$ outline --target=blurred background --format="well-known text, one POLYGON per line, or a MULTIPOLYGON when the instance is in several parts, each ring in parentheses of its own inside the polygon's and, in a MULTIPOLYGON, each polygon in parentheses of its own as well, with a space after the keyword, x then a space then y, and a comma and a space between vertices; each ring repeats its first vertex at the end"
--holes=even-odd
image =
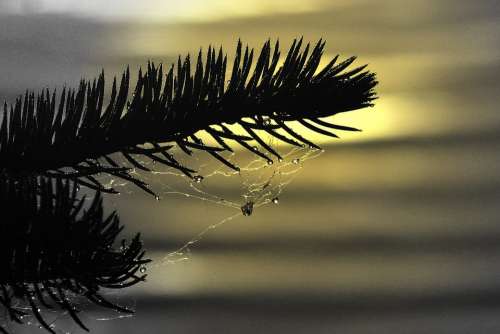
MULTIPOLYGON (((357 54, 359 66, 367 62, 380 81, 376 107, 333 118, 340 123, 362 128, 364 132, 342 136, 341 140, 322 142, 326 152, 316 159, 304 162, 300 173, 280 197, 280 204, 261 207, 250 217, 239 217, 205 235, 191 250, 188 260, 170 263, 161 259, 209 226, 239 212, 235 209, 173 195, 157 201, 135 189, 109 201, 111 207, 117 209, 129 234, 141 231, 150 255, 158 261, 149 270, 148 282, 115 297, 124 303, 132 303, 138 312, 133 317, 120 319, 90 310, 84 318, 94 333, 370 333, 495 333, 500 331, 500 100, 500 3, 496 0, 378 0, 277 0, 231 1, 227 0, 139 1, 0 0, 0 99, 10 102, 27 89, 58 88, 76 85, 81 77, 94 78, 103 67, 109 78, 129 65, 134 72, 150 59, 169 65, 180 54, 197 53, 200 47, 223 46, 231 55, 239 38, 257 49, 269 38, 278 39, 285 50, 293 38, 304 36, 305 41, 327 40, 325 62, 339 53, 342 58, 357 54)), ((229 182, 213 185, 220 194, 235 192, 229 182)), ((18 331, 37 332, 36 325, 18 331)))

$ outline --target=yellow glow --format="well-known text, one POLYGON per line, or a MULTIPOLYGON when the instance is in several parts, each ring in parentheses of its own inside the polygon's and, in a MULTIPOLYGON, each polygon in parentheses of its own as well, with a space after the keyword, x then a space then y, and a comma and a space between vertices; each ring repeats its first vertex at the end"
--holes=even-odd
MULTIPOLYGON (((341 131, 337 134, 344 140, 356 140, 365 141, 387 137, 397 137, 414 129, 414 123, 407 119, 398 111, 409 107, 407 101, 397 96, 390 96, 382 96, 375 102, 375 108, 366 108, 359 110, 343 113, 330 117, 326 120, 335 124, 344 125, 354 127, 363 131, 362 133, 341 131)), ((319 134, 314 134, 315 138, 320 142, 332 141, 319 134)))
POLYGON ((242 1, 214 0, 216 1, 192 0, 190 1, 177 2, 174 4, 169 4, 169 9, 173 14, 172 15, 178 19, 189 21, 210 21, 219 20, 225 18, 233 18, 266 15, 271 15, 281 13, 302 13, 317 10, 319 6, 327 2, 320 0, 305 1, 301 0, 278 0, 270 1, 264 0, 242 1))

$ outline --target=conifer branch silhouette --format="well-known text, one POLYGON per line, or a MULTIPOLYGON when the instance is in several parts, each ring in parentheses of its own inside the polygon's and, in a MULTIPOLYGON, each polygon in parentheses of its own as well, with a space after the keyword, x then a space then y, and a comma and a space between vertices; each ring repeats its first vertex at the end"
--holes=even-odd
MULTIPOLYGON (((223 156, 238 145, 268 161, 282 156, 260 136, 264 133, 292 146, 319 148, 316 144, 291 128, 288 122, 297 121, 305 128, 326 136, 336 137, 335 131, 357 131, 357 129, 328 122, 321 118, 370 106, 376 98, 374 88, 377 84, 376 77, 363 66, 348 70, 356 57, 339 62, 337 55, 324 68, 319 67, 326 43, 320 39, 313 47, 308 43, 303 49, 301 39, 294 41, 280 66, 281 53, 278 41, 272 48, 270 41, 265 42, 254 63, 254 51, 238 42, 231 74, 226 78, 227 58, 222 49, 209 48, 204 61, 201 50, 194 65, 189 55, 164 73, 163 67, 149 62, 145 72, 140 71, 135 86, 130 90, 130 72, 128 67, 119 80, 113 80, 110 96, 106 97, 104 72, 95 80, 82 80, 77 89, 65 89, 59 94, 46 90, 41 93, 27 92, 12 105, 4 105, 0 126, 0 199, 3 209, 0 240, 0 260, 6 270, 0 273, 0 301, 12 321, 22 323, 27 312, 17 307, 19 301, 31 308, 31 313, 46 330, 54 332, 40 310, 55 308, 65 311, 81 328, 88 330, 79 318, 76 306, 69 297, 81 297, 101 306, 123 312, 130 311, 105 300, 100 293, 102 288, 124 288, 145 280, 140 268, 147 263, 138 234, 128 245, 123 240, 121 249, 115 249, 116 240, 122 228, 116 212, 104 217, 101 192, 116 193, 115 189, 104 186, 96 176, 102 173, 127 180, 154 196, 154 191, 130 171, 134 168, 149 171, 141 159, 146 158, 177 170, 192 178, 196 177, 196 171, 180 163, 170 150, 176 146, 190 156, 194 150, 205 151, 230 169, 239 170, 238 166, 223 156), (80 184, 96 191, 90 205, 76 195, 80 184), (205 131, 214 141, 214 145, 206 145, 198 135, 198 131, 205 131), (238 125, 246 134, 237 133, 230 125, 238 125), (115 159, 115 154, 121 154, 125 161, 115 159)), ((0 332, 7 332, 1 325, 0 332)))
POLYGON ((115 192, 101 184, 94 176, 100 173, 106 173, 132 182, 146 191, 153 194, 146 184, 128 173, 132 167, 148 170, 136 157, 141 156, 177 169, 192 178, 197 172, 180 164, 169 151, 175 144, 188 154, 195 150, 205 151, 232 169, 238 170, 237 166, 224 158, 219 152, 231 151, 235 143, 270 162, 270 155, 280 158, 280 154, 265 143, 257 132, 262 131, 286 143, 296 146, 318 146, 291 129, 286 123, 298 120, 304 127, 324 135, 337 137, 331 130, 354 131, 358 129, 327 123, 320 118, 369 106, 376 97, 373 89, 377 83, 374 74, 364 70, 365 66, 345 71, 354 61, 355 56, 337 64, 338 55, 318 72, 325 42, 319 40, 313 48, 308 44, 302 49, 302 39, 294 41, 285 58, 283 65, 278 68, 280 57, 279 41, 272 49, 270 41, 265 43, 254 66, 254 50, 247 47, 243 50, 242 43, 238 42, 233 68, 227 84, 226 79, 227 57, 221 49, 217 52, 210 46, 204 63, 200 51, 192 74, 190 56, 174 65, 163 76, 163 67, 149 63, 145 73, 140 72, 129 103, 130 71, 126 69, 119 84, 114 79, 108 105, 104 107, 105 81, 103 73, 94 81, 82 80, 77 90, 64 90, 59 96, 48 91, 36 95, 28 92, 9 108, 5 103, 0 131, 0 172, 11 174, 43 175, 66 178, 75 178, 79 183, 103 192, 115 192), (214 139, 218 146, 208 146, 195 134, 203 129, 214 139), (246 131, 245 135, 235 133, 227 124, 238 124, 246 131), (129 163, 119 163, 109 155, 119 152, 129 163), (252 140, 256 141, 260 150, 247 143, 252 140))
POLYGON ((0 276, 0 303, 7 309, 10 320, 21 323, 27 311, 16 308, 20 302, 28 305, 41 326, 50 332, 55 333, 41 314, 42 309, 60 309, 67 312, 83 329, 88 330, 78 317, 78 310, 69 297, 80 296, 97 305, 123 312, 132 311, 107 301, 99 293, 102 288, 119 289, 133 285, 145 279, 146 275, 140 273, 140 268, 150 260, 145 259, 139 235, 135 236, 128 246, 123 240, 121 249, 112 248, 116 238, 123 228, 115 212, 106 217, 103 212, 103 202, 100 194, 96 193, 90 205, 84 205, 85 198, 78 199, 75 182, 68 180, 28 177, 14 179, 2 177, 0 181, 0 201, 2 205, 2 222, 0 226, 0 262, 3 266, 0 276))

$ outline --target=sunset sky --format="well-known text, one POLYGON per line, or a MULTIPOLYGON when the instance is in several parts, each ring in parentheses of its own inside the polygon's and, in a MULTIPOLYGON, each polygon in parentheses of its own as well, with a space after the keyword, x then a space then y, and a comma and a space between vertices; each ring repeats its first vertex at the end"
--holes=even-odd
POLYGON ((9 90, 18 92, 24 89, 27 78, 36 70, 43 74, 30 81, 33 87, 73 82, 82 74, 95 75, 101 66, 117 72, 130 62, 133 70, 151 58, 168 64, 180 54, 193 53, 210 45, 223 45, 231 55, 238 37, 257 49, 268 38, 281 40, 284 48, 293 38, 304 36, 306 40, 314 42, 321 37, 328 41, 324 63, 338 53, 345 57, 356 55, 360 58, 358 64, 369 63, 370 69, 378 74, 380 98, 376 109, 385 112, 361 112, 343 115, 340 119, 364 129, 366 133, 361 136, 347 134, 349 138, 364 140, 389 136, 436 135, 459 131, 470 131, 492 126, 500 122, 490 85, 496 78, 500 55, 498 5, 493 1, 470 2, 453 0, 433 1, 329 1, 235 1, 220 0, 207 2, 195 0, 178 2, 150 1, 146 4, 134 1, 87 1, 81 2, 49 0, 31 1, 4 1, 2 12, 11 14, 12 26, 0 32, 3 42, 9 41, 10 49, 1 61, 9 79, 9 90), (23 36, 27 38, 39 37, 46 41, 36 53, 30 51, 30 45, 17 50, 16 36, 23 36), (12 31, 23 15, 36 17, 33 22, 12 31), (477 99, 482 101, 482 107, 475 111, 476 116, 469 117, 477 99), (34 35, 28 32, 37 21, 43 28, 34 35), (37 61, 45 65, 41 68, 36 66, 37 61), (67 71, 55 70, 67 66, 67 71), (38 59, 30 59, 37 53, 38 59))
MULTIPOLYGON (((104 67, 109 87, 112 78, 130 64, 133 74, 149 60, 170 64, 180 55, 193 54, 211 45, 224 47, 231 59, 238 39, 258 49, 268 39, 279 39, 284 50, 298 36, 314 44, 320 37, 327 41, 324 63, 338 54, 343 58, 358 55, 357 63, 377 73, 379 98, 375 107, 334 116, 333 121, 363 129, 363 133, 340 133, 340 141, 313 136, 327 151, 318 158, 303 163, 300 173, 280 196, 280 205, 262 207, 250 217, 241 217, 211 232, 193 249, 189 260, 172 264, 165 260, 150 270, 150 280, 132 294, 138 299, 138 316, 131 320, 94 323, 104 332, 124 334, 132 321, 153 327, 152 332, 190 333, 205 328, 226 330, 219 318, 228 316, 227 325, 239 333, 317 333, 323 331, 345 333, 400 333, 402 329, 417 328, 409 333, 474 333, 500 331, 500 283, 500 172, 500 2, 496 0, 378 0, 275 0, 233 1, 229 0, 139 1, 126 0, 90 1, 50 0, 30 1, 0 0, 0 99, 11 103, 23 90, 74 86, 82 76, 93 78, 104 67), (289 315, 280 318, 275 311, 283 306, 289 315), (190 318, 201 319, 198 328, 190 318), (141 315, 141 304, 149 310, 141 315)), ((154 179, 152 186, 164 192, 158 203, 134 187, 126 187, 121 196, 109 198, 109 207, 117 210, 129 233, 141 231, 152 254, 160 259, 209 226, 240 212, 238 208, 230 208, 167 193, 168 186, 180 180, 162 176, 154 179)), ((205 181, 203 191, 237 197, 245 188, 245 177, 230 180, 214 177, 205 181)))

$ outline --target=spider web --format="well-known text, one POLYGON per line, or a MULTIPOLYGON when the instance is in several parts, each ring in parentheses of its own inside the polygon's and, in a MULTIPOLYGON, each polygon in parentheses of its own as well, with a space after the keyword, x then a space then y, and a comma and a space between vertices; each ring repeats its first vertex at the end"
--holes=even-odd
MULTIPOLYGON (((274 137, 260 134, 270 147, 282 153, 280 159, 273 157, 272 161, 266 160, 248 151, 238 150, 221 154, 229 161, 239 167, 240 171, 234 171, 210 156, 205 152, 196 151, 189 155, 176 147, 169 151, 183 165, 195 170, 199 173, 192 179, 175 169, 147 160, 140 162, 153 171, 147 172, 133 169, 132 174, 136 177, 146 182, 157 195, 156 200, 162 201, 172 197, 178 197, 210 204, 227 208, 230 212, 227 216, 210 224, 203 228, 175 250, 156 260, 148 267, 152 268, 181 261, 187 260, 191 249, 209 233, 222 226, 240 217, 250 217, 258 209, 267 205, 278 205, 280 201, 280 196, 299 173, 306 161, 318 157, 324 151, 308 147, 292 147, 280 146, 274 137)), ((121 180, 109 179, 107 186, 112 186, 121 193, 132 194, 140 190, 121 180)), ((248 142, 256 151, 259 143, 248 142)))
MULTIPOLYGON (((282 159, 274 161, 271 165, 259 157, 240 165, 240 172, 229 172, 218 169, 206 174, 202 182, 189 182, 190 192, 181 191, 180 195, 189 197, 230 208, 231 214, 207 226, 192 237, 176 250, 167 254, 162 260, 157 262, 153 267, 189 259, 190 251, 208 234, 228 223, 238 218, 244 217, 250 219, 254 212, 265 205, 279 205, 281 195, 287 187, 299 173, 307 160, 317 157, 322 151, 302 148, 295 148, 282 155, 282 159), (213 178, 215 182, 239 183, 239 190, 234 192, 231 197, 221 196, 211 191, 210 187, 202 185, 205 179, 210 180, 213 178)), ((237 156, 239 152, 233 155, 236 161, 243 159, 237 156)))
MULTIPOLYGON (((29 332, 40 333, 48 333, 46 329, 42 326, 33 314, 29 305, 23 300, 13 296, 13 308, 22 311, 26 314, 20 317, 23 323, 19 324, 11 320, 6 308, 0 315, 1 323, 2 328, 7 330, 10 333, 25 333, 27 325, 29 328, 29 332)), ((79 318, 86 324, 90 320, 101 321, 122 319, 135 316, 134 314, 122 313, 114 310, 101 308, 96 311, 93 304, 86 298, 68 291, 67 296, 78 308, 78 310, 83 311, 78 313, 79 318)), ((57 308, 50 309, 46 308, 38 308, 39 312, 54 333, 63 334, 79 333, 83 331, 71 318, 68 311, 63 311, 57 308)), ((128 298, 122 298, 122 294, 117 290, 106 290, 106 298, 131 310, 135 309, 136 301, 128 298)))

